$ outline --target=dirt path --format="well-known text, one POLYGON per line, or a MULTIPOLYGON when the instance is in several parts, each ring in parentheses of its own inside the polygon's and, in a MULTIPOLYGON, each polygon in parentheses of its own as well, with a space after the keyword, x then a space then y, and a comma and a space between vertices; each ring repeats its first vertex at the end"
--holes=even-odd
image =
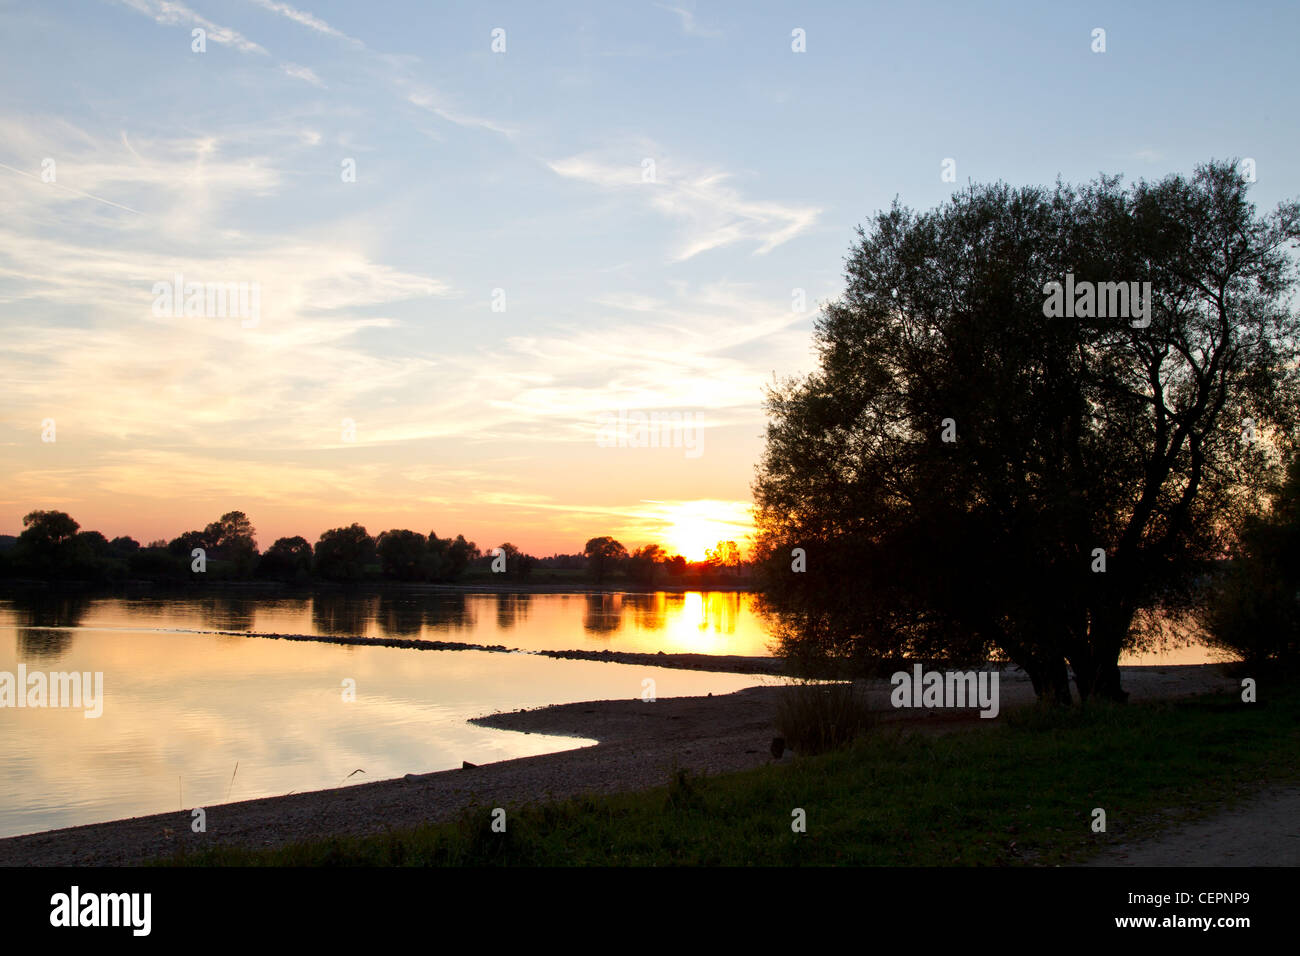
POLYGON ((1088 862, 1088 866, 1145 866, 1166 867, 1189 866, 1300 866, 1300 787, 1268 788, 1237 808, 1219 813, 1210 818, 1178 826, 1149 840, 1115 847, 1088 862))

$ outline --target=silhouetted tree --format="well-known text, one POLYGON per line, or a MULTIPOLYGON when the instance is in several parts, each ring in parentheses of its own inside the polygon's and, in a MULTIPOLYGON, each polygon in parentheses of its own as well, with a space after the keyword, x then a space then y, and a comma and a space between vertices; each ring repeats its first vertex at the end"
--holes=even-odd
POLYGON ((513 580, 527 577, 531 572, 536 562, 535 558, 524 553, 511 543, 507 542, 497 546, 501 549, 505 562, 505 576, 513 580))
POLYGON ((208 544, 209 556, 231 562, 233 573, 242 577, 250 572, 257 556, 256 533, 250 521, 242 511, 232 511, 222 515, 218 521, 209 524, 204 531, 204 537, 208 544))
POLYGON ((999 650, 1026 669, 1040 695, 1070 700, 1068 664, 1080 695, 1124 699, 1117 665, 1140 609, 1186 602, 1196 570, 1224 549, 1236 517, 1258 497, 1298 419, 1297 345, 1300 323, 1286 301, 1296 279, 1287 251, 1300 234, 1300 207, 1292 201, 1257 219, 1243 177, 1232 163, 1211 163, 1193 175, 1124 187, 1106 176, 1081 190, 973 186, 936 211, 918 214, 897 205, 879 216, 851 253, 846 293, 816 322, 820 367, 804 381, 789 381, 769 391, 767 444, 754 489, 768 607, 775 611, 787 652, 870 661, 897 655, 969 658, 999 650), (1096 317, 1097 295, 1119 307, 1119 284, 1150 282, 1150 311, 1096 317), (1048 317, 1051 302, 1072 284, 1076 318, 1048 317))
POLYGON ((667 554, 659 544, 648 544, 636 550, 628 559, 628 574, 634 580, 644 585, 653 584, 657 575, 660 563, 667 559, 667 554))
POLYGON ((322 534, 314 550, 314 569, 317 575, 328 580, 339 581, 358 581, 364 576, 366 564, 372 560, 375 554, 374 539, 369 536, 364 527, 354 522, 350 527, 328 530, 322 534))
POLYGON ((609 536, 595 537, 588 540, 584 548, 584 553, 588 559, 590 570, 597 584, 602 583, 607 574, 611 571, 618 561, 627 557, 627 552, 624 546, 609 536))
POLYGON ((445 570, 445 578, 453 580, 459 578, 469 566, 470 562, 479 558, 481 553, 478 547, 472 542, 466 540, 463 536, 458 534, 454 540, 448 542, 444 552, 446 561, 445 570))
POLYGON ((133 538, 128 536, 120 536, 111 540, 109 544, 112 551, 119 556, 126 557, 138 551, 141 547, 140 543, 133 538))
POLYGON ((719 541, 714 549, 706 550, 706 560, 709 564, 733 573, 738 569, 741 563, 740 551, 735 541, 719 541))
POLYGON ((403 581, 414 581, 423 580, 429 572, 428 549, 424 535, 410 530, 401 529, 382 532, 377 538, 376 547, 384 576, 403 581))
POLYGON ((100 558, 109 556, 111 552, 110 543, 102 533, 97 531, 81 531, 75 537, 75 542, 78 548, 93 557, 100 558))
POLYGON ((278 538, 258 561, 256 575, 260 578, 272 580, 304 582, 309 577, 312 566, 313 551, 309 542, 300 536, 278 538))
POLYGON ((211 551, 214 545, 205 531, 192 530, 183 533, 170 541, 167 545, 167 550, 173 555, 180 558, 189 559, 194 548, 200 548, 207 552, 211 551))
POLYGON ((76 536, 80 525, 65 512, 49 510, 39 510, 28 513, 23 519, 24 531, 18 536, 14 557, 19 569, 41 575, 67 573, 75 567, 77 555, 76 536))

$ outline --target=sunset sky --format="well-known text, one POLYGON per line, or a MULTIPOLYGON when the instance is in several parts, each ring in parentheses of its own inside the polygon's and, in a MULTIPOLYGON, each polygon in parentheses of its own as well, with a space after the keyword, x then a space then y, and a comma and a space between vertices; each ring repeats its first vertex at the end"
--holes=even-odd
POLYGON ((485 547, 508 540, 531 553, 577 552, 589 537, 611 533, 631 548, 653 540, 697 558, 706 544, 747 535, 751 480, 763 444, 763 384, 813 368, 811 330, 818 303, 838 294, 854 228, 893 200, 927 209, 970 180, 1022 184, 1088 180, 1103 171, 1155 179, 1213 158, 1253 157, 1261 208, 1300 194, 1294 47, 1300 7, 1209 4, 900 4, 650 3, 365 3, 313 0, 89 0, 62 4, 0 3, 0 378, 0 533, 16 534, 27 511, 55 507, 111 537, 169 538, 236 508, 250 515, 261 543, 351 523, 465 535, 485 547), (259 318, 155 315, 154 285, 185 281, 258 283, 259 318), (698 415, 698 449, 601 447, 599 416, 621 410, 698 415), (1095 27, 1106 29, 1106 52, 1091 51, 1095 27), (941 180, 944 159, 956 159, 956 183, 941 180), (806 53, 791 51, 794 29, 806 31, 806 53), (206 52, 192 51, 194 28, 206 30, 206 52))

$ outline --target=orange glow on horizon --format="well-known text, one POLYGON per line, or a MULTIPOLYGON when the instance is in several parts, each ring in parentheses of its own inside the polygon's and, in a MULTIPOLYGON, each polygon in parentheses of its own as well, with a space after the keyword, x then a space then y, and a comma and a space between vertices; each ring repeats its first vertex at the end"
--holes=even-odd
POLYGON ((754 531, 747 507, 733 502, 691 501, 674 504, 665 515, 667 526, 660 534, 660 544, 671 554, 679 554, 691 561, 704 561, 707 552, 723 541, 735 541, 743 556, 748 550, 746 538, 754 531))

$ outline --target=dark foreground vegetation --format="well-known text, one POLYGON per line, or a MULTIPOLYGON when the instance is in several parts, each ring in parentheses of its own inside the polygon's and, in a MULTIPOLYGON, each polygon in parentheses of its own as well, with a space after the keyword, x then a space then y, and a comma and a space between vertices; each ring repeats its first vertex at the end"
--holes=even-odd
POLYGON ((505 833, 492 832, 492 807, 469 808, 455 823, 401 829, 370 838, 323 839, 269 851, 214 849, 168 861, 177 865, 348 866, 503 865, 1046 865, 1081 861, 1106 846, 1150 835, 1157 828, 1237 800, 1265 784, 1300 779, 1300 689, 1264 683, 1257 704, 1229 695, 1127 705, 1098 701, 1081 708, 1034 707, 1009 712, 997 725, 936 734, 871 731, 844 748, 742 773, 703 778, 671 773, 667 787, 640 793, 507 808, 505 833), (1092 832, 1094 808, 1106 810, 1107 832, 1092 832), (793 811, 806 812, 806 833, 792 831, 793 811))

